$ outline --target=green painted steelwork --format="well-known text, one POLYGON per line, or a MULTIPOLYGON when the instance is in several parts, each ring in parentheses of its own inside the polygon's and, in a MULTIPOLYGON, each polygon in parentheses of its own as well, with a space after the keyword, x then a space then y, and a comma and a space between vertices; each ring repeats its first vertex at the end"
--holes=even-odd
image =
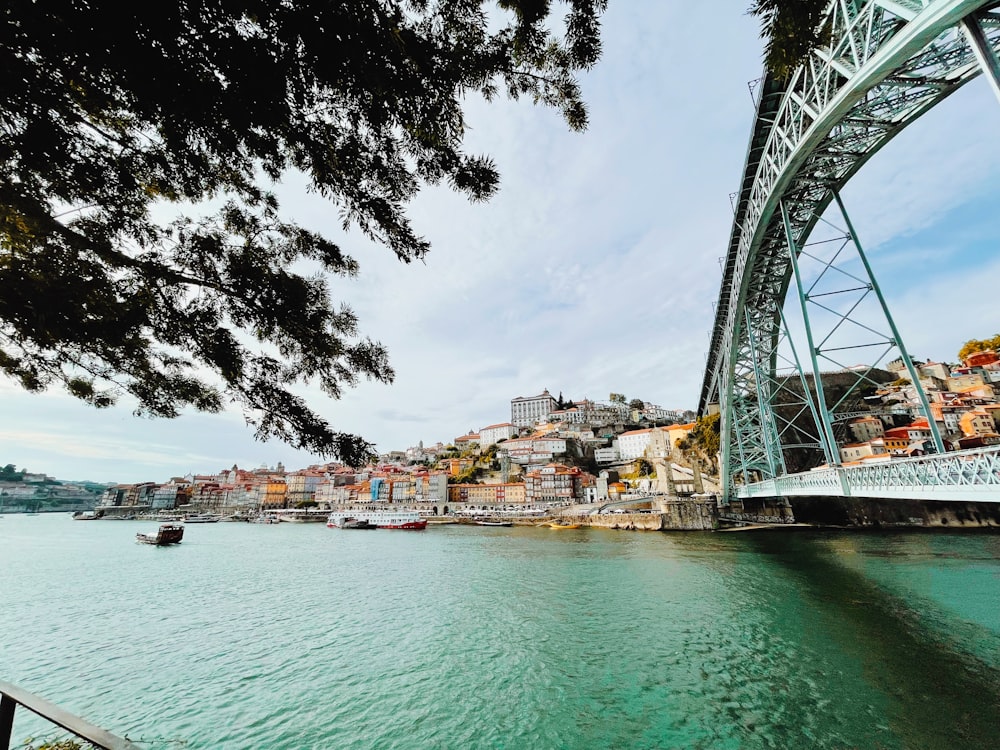
MULTIPOLYGON (((788 243, 791 236, 800 251, 838 190, 883 146, 910 123, 986 69, 994 84, 1000 84, 996 50, 1000 47, 1000 17, 996 3, 971 0, 921 0, 920 7, 912 3, 834 0, 828 5, 823 23, 829 44, 814 51, 785 84, 765 75, 758 91, 757 110, 736 209, 698 413, 707 415, 711 404, 718 404, 721 417, 721 465, 723 492, 728 498, 737 483, 745 484, 781 468, 777 459, 789 445, 783 439, 795 431, 777 430, 781 445, 775 448, 768 425, 777 423, 773 410, 777 379, 773 356, 787 328, 780 312, 795 273, 788 243)), ((823 398, 810 411, 817 414, 821 447, 833 465, 840 461, 833 421, 823 398)), ((817 366, 814 370, 815 386, 821 387, 817 366)), ((898 342, 898 333, 885 338, 898 342)))
POLYGON ((838 191, 834 191, 834 198, 846 224, 857 253, 864 267, 875 295, 878 300, 891 331, 894 343, 906 368, 921 405, 922 410, 928 422, 936 452, 941 453, 945 452, 942 439, 931 410, 926 394, 920 381, 920 377, 910 357, 870 265, 866 254, 863 250, 853 225, 838 191))
POLYGON ((785 228, 786 239, 801 311, 803 317, 814 381, 817 402, 815 411, 820 420, 818 426, 826 438, 824 442, 824 451, 828 465, 840 465, 840 459, 829 410, 827 406, 822 376, 817 355, 817 348, 814 342, 807 303, 808 299, 799 267, 798 258, 800 251, 794 239, 786 205, 782 203, 780 208, 785 228))

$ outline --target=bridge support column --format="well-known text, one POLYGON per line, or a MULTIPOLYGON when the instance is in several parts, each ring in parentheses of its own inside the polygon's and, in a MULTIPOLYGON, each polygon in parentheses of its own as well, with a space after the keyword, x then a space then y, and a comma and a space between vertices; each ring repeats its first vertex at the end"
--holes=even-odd
POLYGON ((808 386, 798 353, 785 316, 783 310, 779 310, 780 317, 783 334, 791 353, 794 370, 798 376, 800 385, 802 389, 804 406, 808 409, 818 433, 816 439, 819 448, 823 451, 824 455, 829 455, 831 450, 835 451, 835 446, 828 446, 826 433, 821 427, 821 421, 811 392, 808 386))
POLYGON ((695 493, 699 495, 704 494, 704 485, 700 468, 697 462, 692 462, 693 481, 695 493))
POLYGON ((819 417, 818 429, 824 437, 823 442, 824 451, 828 466, 835 466, 841 463, 831 418, 826 402, 816 348, 809 320, 809 315, 807 302, 808 298, 798 263, 798 256, 800 252, 793 234, 786 204, 782 200, 781 211, 785 229, 785 236, 797 289, 800 306, 803 317, 814 379, 814 385, 816 392, 816 413, 819 417))
MULTIPOLYGON (((781 208, 791 265, 796 284, 815 382, 820 427, 826 436, 828 464, 835 467, 841 464, 834 423, 848 421, 856 412, 851 409, 850 398, 858 399, 862 386, 877 387, 883 383, 871 374, 895 351, 910 380, 922 413, 926 417, 934 452, 944 453, 944 446, 925 393, 920 383, 920 374, 913 364, 841 197, 835 189, 831 193, 843 221, 840 226, 812 214, 836 233, 833 237, 802 247, 797 245, 787 204, 782 201, 781 208), (833 404, 827 402, 819 364, 820 357, 839 371, 854 373, 854 381, 833 404), (876 353, 863 368, 856 368, 849 359, 865 351, 876 353), (819 269, 806 279, 801 266, 802 259, 807 259, 819 269), (866 335, 863 341, 844 340, 848 328, 866 335), (814 308, 821 323, 817 332, 810 313, 814 308), (859 272, 849 265, 859 260, 864 271, 859 272), (805 249, 814 246, 823 246, 819 251, 805 249), (844 252, 853 247, 854 253, 844 252)), ((800 224, 804 217, 800 215, 795 218, 800 224)))
POLYGON ((754 384, 756 390, 760 420, 759 425, 762 435, 765 458, 771 478, 787 473, 777 427, 775 423, 773 408, 773 391, 768 373, 770 357, 763 357, 756 329, 752 322, 749 310, 745 308, 744 313, 751 358, 753 366, 754 384))
POLYGON ((963 19, 962 28, 971 45, 974 56, 985 74, 995 95, 1000 101, 1000 59, 986 37, 982 24, 978 17, 974 14, 963 19))
POLYGON ((833 195, 846 225, 851 239, 868 277, 869 281, 883 312, 886 321, 891 331, 892 339, 906 368, 921 405, 922 410, 927 419, 936 453, 945 453, 942 439, 931 411, 929 401, 921 384, 919 375, 907 351, 869 263, 860 243, 856 232, 844 205, 839 192, 835 190, 833 195))

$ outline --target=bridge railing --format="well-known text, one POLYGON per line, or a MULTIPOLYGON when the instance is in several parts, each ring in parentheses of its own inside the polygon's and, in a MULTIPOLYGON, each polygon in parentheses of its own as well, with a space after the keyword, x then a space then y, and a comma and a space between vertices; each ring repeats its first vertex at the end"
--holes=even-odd
POLYGON ((834 467, 790 475, 738 487, 736 493, 739 498, 812 496, 848 496, 899 499, 921 499, 955 501, 987 501, 1000 502, 1000 445, 991 447, 880 462, 871 462, 860 466, 834 467))
POLYGON ((27 709, 96 747, 105 750, 139 750, 138 746, 90 723, 83 719, 38 696, 7 682, 0 681, 0 748, 9 748, 15 710, 19 705, 27 709))

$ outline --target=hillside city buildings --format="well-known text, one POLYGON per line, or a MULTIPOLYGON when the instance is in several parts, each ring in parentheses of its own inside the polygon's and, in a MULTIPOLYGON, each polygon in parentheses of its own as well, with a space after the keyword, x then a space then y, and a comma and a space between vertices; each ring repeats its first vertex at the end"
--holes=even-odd
MULTIPOLYGON (((152 482, 109 487, 101 499, 100 507, 160 510, 191 509, 229 513, 254 512, 307 507, 329 508, 362 503, 422 503, 437 513, 466 506, 534 507, 607 499, 628 489, 617 475, 630 469, 639 458, 651 462, 660 478, 664 464, 676 460, 678 446, 695 426, 693 413, 635 400, 629 402, 564 401, 544 389, 540 395, 510 399, 510 421, 489 424, 456 436, 450 444, 418 445, 384 454, 376 464, 355 469, 330 462, 288 472, 281 466, 248 470, 236 466, 213 474, 187 475, 159 485, 152 482)), ((932 417, 949 451, 1000 444, 1000 357, 994 352, 978 352, 957 365, 931 362, 915 364, 929 401, 932 417)), ((867 401, 869 409, 850 420, 843 431, 848 436, 838 447, 841 463, 897 460, 931 451, 931 424, 922 416, 919 397, 899 363, 888 367, 901 377, 877 390, 867 401)))
MULTIPOLYGON (((283 466, 246 470, 237 466, 212 474, 193 474, 160 484, 150 482, 109 487, 102 497, 99 508, 162 511, 182 509, 231 514, 263 512, 306 507, 330 508, 363 503, 430 504, 439 511, 471 504, 534 507, 603 498, 627 488, 614 477, 598 476, 589 468, 609 467, 629 459, 635 447, 622 451, 618 442, 630 434, 629 426, 687 420, 686 429, 692 428, 693 412, 667 409, 642 401, 642 409, 587 400, 561 403, 546 390, 539 396, 511 399, 511 421, 490 424, 456 437, 450 444, 419 445, 382 455, 378 464, 356 469, 330 462, 288 472, 283 466)), ((639 433, 679 428, 674 425, 639 429, 639 433)))
MULTIPOLYGON (((931 415, 947 450, 962 450, 1000 444, 1000 404, 997 399, 1000 388, 1000 356, 994 350, 974 353, 957 366, 934 362, 914 363, 922 387, 928 399, 931 415)), ((839 446, 840 461, 845 465, 923 455, 931 450, 932 431, 928 419, 923 415, 916 388, 906 376, 902 362, 889 364, 888 369, 900 376, 898 380, 877 390, 873 400, 871 415, 858 416, 848 423, 850 442, 839 446)))
POLYGON ((5 479, 0 479, 0 512, 31 511, 41 508, 67 510, 91 507, 100 493, 100 486, 93 483, 78 483, 61 481, 41 473, 21 471, 5 479))

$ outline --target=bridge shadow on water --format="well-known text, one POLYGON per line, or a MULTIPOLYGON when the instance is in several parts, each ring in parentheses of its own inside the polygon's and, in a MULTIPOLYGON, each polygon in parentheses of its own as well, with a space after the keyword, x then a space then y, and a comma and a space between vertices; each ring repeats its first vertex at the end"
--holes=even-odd
POLYGON ((985 638, 987 642, 999 642, 996 634, 964 621, 951 633, 936 632, 929 624, 927 610, 917 609, 934 605, 919 597, 915 604, 886 589, 863 572, 846 564, 829 544, 830 538, 821 534, 780 532, 740 533, 739 545, 744 549, 764 556, 795 579, 805 601, 817 614, 838 624, 829 631, 837 646, 864 665, 865 679, 891 699, 892 715, 885 717, 903 747, 933 750, 1000 747, 1000 653, 991 664, 960 647, 963 639, 985 638))

